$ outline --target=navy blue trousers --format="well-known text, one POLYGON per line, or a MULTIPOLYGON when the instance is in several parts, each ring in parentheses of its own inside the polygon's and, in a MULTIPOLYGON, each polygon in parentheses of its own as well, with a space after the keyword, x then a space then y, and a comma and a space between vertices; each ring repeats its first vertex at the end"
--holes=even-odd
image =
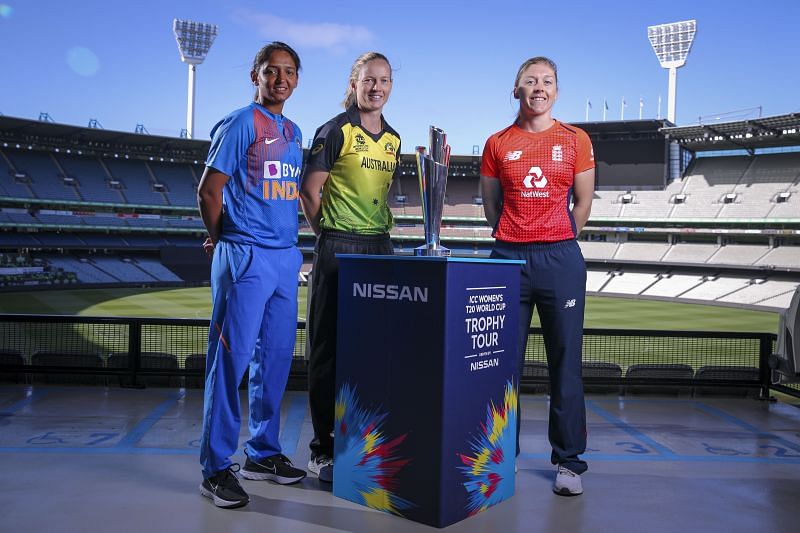
MULTIPOLYGON (((574 239, 553 243, 517 244, 497 241, 490 257, 501 259, 525 260, 526 264, 522 267, 520 291, 519 338, 519 355, 520 377, 523 369, 530 324, 534 307, 538 313, 542 327, 550 380, 549 439, 552 448, 551 463, 565 466, 577 474, 585 472, 588 465, 578 456, 586 450, 586 416, 582 378, 582 339, 585 303, 586 266, 578 244, 574 239)), ((517 454, 519 449, 520 412, 517 429, 517 454)))

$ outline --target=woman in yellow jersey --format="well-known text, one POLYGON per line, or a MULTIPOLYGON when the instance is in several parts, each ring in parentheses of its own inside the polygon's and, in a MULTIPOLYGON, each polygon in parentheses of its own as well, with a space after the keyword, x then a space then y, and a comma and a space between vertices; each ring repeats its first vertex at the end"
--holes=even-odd
POLYGON ((317 237, 312 275, 312 292, 308 334, 311 345, 309 360, 309 399, 315 438, 310 442, 311 456, 308 467, 321 481, 333 482, 333 429, 334 421, 338 272, 337 253, 388 255, 394 253, 389 235, 392 219, 387 200, 388 191, 399 163, 400 137, 384 118, 382 112, 392 90, 392 68, 387 58, 378 52, 368 52, 357 58, 352 67, 344 102, 345 111, 327 122, 317 130, 302 178, 300 198, 306 218, 317 237))

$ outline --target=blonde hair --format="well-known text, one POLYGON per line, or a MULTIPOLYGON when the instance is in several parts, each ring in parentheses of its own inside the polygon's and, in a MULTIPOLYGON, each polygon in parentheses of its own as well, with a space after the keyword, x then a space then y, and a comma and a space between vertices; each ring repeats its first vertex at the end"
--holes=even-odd
POLYGON ((383 60, 388 64, 391 72, 392 68, 390 63, 386 56, 378 52, 371 51, 373 52, 367 52, 359 56, 355 61, 352 66, 351 72, 348 81, 344 99, 342 103, 343 107, 347 109, 356 103, 356 95, 352 85, 358 80, 361 68, 369 62, 375 60, 383 60))
POLYGON ((519 67, 514 84, 516 88, 525 70, 532 65, 537 64, 544 64, 550 67, 553 71, 555 76, 556 88, 558 85, 558 73, 556 64, 549 58, 542 56, 537 56, 527 60, 519 67))

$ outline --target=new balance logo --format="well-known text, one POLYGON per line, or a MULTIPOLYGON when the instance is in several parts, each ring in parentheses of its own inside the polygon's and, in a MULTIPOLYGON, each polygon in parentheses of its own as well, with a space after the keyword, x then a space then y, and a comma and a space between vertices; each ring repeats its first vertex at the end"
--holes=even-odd
POLYGON ((517 151, 511 151, 507 152, 503 160, 506 161, 510 161, 519 160, 522 154, 521 150, 517 151))
POLYGON ((569 299, 565 301, 564 309, 565 308, 571 308, 576 306, 576 299, 569 299))
POLYGON ((269 145, 279 140, 279 138, 276 138, 272 139, 266 138, 265 140, 265 144, 268 145, 269 145))

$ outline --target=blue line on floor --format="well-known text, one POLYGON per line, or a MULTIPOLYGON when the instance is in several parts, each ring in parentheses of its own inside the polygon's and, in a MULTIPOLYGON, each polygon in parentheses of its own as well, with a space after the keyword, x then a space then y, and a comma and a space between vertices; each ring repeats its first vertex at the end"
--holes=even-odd
POLYGON ((122 447, 115 446, 106 448, 82 447, 7 447, 9 448, 0 447, 0 453, 33 453, 56 454, 62 453, 72 455, 115 455, 122 454, 145 455, 196 455, 200 454, 197 448, 180 448, 172 449, 168 448, 122 447))
MULTIPOLYGON (((789 458, 746 456, 697 455, 679 455, 667 456, 650 454, 646 455, 593 454, 587 454, 583 456, 589 463, 596 461, 644 462, 698 462, 721 463, 750 463, 773 464, 800 464, 800 458, 789 458)), ((519 459, 536 459, 549 461, 550 453, 535 454, 531 453, 521 453, 519 459)))
POLYGON ((760 438, 767 438, 775 441, 792 450, 800 452, 800 445, 787 440, 777 435, 771 433, 765 432, 758 428, 734 416, 719 409, 701 402, 695 402, 695 407, 711 415, 724 420, 740 427, 752 433, 760 438))
POLYGON ((302 426, 306 415, 307 403, 307 396, 300 394, 292 395, 290 404, 287 410, 286 418, 283 424, 279 440, 283 454, 294 458, 297 450, 302 426))
POLYGON ((27 397, 15 403, 4 409, 0 410, 0 415, 6 416, 10 415, 47 395, 50 391, 46 390, 37 390, 27 394, 27 397))
MULTIPOLYGON (((786 465, 800 465, 800 458, 788 458, 745 456, 717 456, 713 455, 667 456, 651 454, 645 455, 592 454, 588 454, 584 457, 590 462, 643 462, 706 463, 740 463, 786 465)), ((80 455, 157 455, 196 456, 198 452, 197 448, 178 448, 174 449, 166 448, 109 447, 105 448, 59 447, 0 447, 0 454, 18 453, 80 455)), ((536 454, 530 453, 522 453, 518 458, 549 461, 550 457, 549 453, 536 454)), ((521 469, 525 468, 522 464, 521 469)))
POLYGON ((652 439, 637 429, 599 407, 593 400, 586 401, 587 408, 626 433, 648 445, 664 457, 674 457, 677 455, 672 450, 652 439))
POLYGON ((184 392, 176 392, 169 395, 169 399, 164 401, 151 412, 148 416, 143 419, 117 443, 116 448, 128 448, 134 446, 161 418, 166 412, 170 409, 184 396, 184 392))

